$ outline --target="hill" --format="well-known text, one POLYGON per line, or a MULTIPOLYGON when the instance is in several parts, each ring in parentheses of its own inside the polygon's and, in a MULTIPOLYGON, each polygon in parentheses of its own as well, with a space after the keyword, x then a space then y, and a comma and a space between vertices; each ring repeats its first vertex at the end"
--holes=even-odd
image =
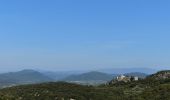
POLYGON ((169 97, 170 91, 170 79, 169 75, 170 71, 168 70, 164 70, 166 71, 160 71, 154 74, 150 75, 145 78, 138 81, 126 82, 118 82, 111 84, 110 84, 105 87, 109 87, 111 88, 115 87, 123 89, 125 97, 127 97, 127 100, 170 100, 170 95, 169 97))
POLYGON ((74 74, 79 75, 77 74, 81 74, 84 72, 81 72, 77 71, 79 72, 75 71, 40 71, 41 73, 55 80, 56 81, 62 80, 63 79, 69 76, 74 74))
POLYGON ((89 86, 85 86, 74 84, 62 82, 58 82, 56 83, 47 83, 31 85, 26 85, 13 87, 0 90, 0 100, 118 100, 115 98, 120 98, 122 92, 116 89, 112 90, 101 88, 97 88, 89 86))
MULTIPOLYGON (((113 68, 111 69, 101 69, 95 70, 95 72, 99 72, 113 75, 113 77, 114 77, 121 74, 127 74, 125 73, 129 74, 133 74, 139 76, 144 77, 147 75, 152 74, 158 71, 153 69, 147 68, 113 68), (146 72, 146 75, 145 74, 146 72)), ((77 75, 75 76, 79 75, 89 72, 86 70, 80 70, 64 71, 50 71, 38 70, 38 71, 47 76, 55 80, 55 81, 62 80, 68 77, 74 75, 72 76, 77 75)))
POLYGON ((0 100, 170 100, 170 78, 163 78, 158 80, 155 76, 164 74, 162 75, 167 75, 166 73, 170 71, 161 71, 151 75, 144 79, 138 81, 126 82, 118 82, 114 84, 109 84, 97 86, 81 85, 71 83, 61 82, 42 83, 40 84, 25 85, 17 86, 6 88, 0 90, 0 100))
POLYGON ((63 79, 63 81, 72 82, 81 83, 84 84, 82 83, 91 84, 97 84, 106 83, 106 82, 111 80, 112 78, 113 80, 114 75, 112 75, 100 72, 94 71, 90 72, 77 75, 72 75, 67 77, 63 79))
POLYGON ((159 80, 163 79, 167 79, 170 78, 170 70, 162 70, 164 71, 160 71, 156 73, 149 76, 148 78, 154 78, 159 80))
POLYGON ((52 79, 44 75, 39 72, 32 70, 21 70, 23 71, 13 72, 12 72, 0 74, 0 87, 13 86, 13 85, 24 84, 36 83, 45 82, 52 81, 52 79))

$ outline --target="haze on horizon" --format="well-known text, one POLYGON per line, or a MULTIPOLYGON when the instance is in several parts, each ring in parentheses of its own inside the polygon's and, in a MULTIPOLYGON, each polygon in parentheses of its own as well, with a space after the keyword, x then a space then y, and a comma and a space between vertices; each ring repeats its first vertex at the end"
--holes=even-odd
POLYGON ((158 0, 118 0, 86 0, 82 1, 78 0, 38 0, 1 0, 0 4, 0 67, 1 71, 15 70, 20 69, 31 69, 56 70, 79 70, 111 68, 130 68, 134 67, 155 68, 170 68, 170 45, 169 47, 170 39, 170 15, 169 11, 170 7, 170 1, 166 0, 162 1, 158 0))

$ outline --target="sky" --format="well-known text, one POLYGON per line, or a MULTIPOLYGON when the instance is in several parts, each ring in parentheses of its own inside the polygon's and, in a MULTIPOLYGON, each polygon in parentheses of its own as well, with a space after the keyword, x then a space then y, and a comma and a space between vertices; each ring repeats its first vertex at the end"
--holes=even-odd
POLYGON ((1 0, 0 3, 0 67, 1 71, 5 71, 23 69, 38 69, 58 71, 59 70, 79 70, 111 68, 130 68, 134 67, 136 68, 140 67, 151 68, 170 68, 170 10, 170 0, 1 0))

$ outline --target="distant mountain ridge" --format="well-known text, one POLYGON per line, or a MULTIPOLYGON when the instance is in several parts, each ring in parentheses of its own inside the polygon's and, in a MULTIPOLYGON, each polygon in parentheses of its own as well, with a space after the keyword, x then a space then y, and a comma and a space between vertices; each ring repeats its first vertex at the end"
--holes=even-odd
MULTIPOLYGON (((170 79, 169 74, 170 76, 170 71, 160 71, 156 73, 148 76, 147 78, 136 81, 122 82, 111 83, 109 84, 105 84, 98 86, 91 86, 85 85, 87 86, 70 83, 60 82, 54 82, 37 84, 33 84, 27 85, 17 86, 6 88, 0 90, 0 99, 3 100, 170 100, 170 79), (156 78, 161 78, 161 80, 157 80, 156 78)), ((88 72, 93 75, 96 73, 100 74, 102 73, 96 72, 88 72)), ((89 73, 84 73, 87 74, 89 73)))
MULTIPOLYGON (((97 69, 93 71, 95 71, 104 73, 108 74, 112 74, 113 76, 123 74, 129 73, 133 73, 137 72, 138 73, 145 73, 143 74, 149 75, 157 72, 159 70, 148 68, 111 68, 109 69, 97 69)), ((40 70, 39 72, 40 72, 47 76, 52 78, 56 81, 63 79, 71 75, 79 75, 81 74, 90 72, 90 70, 79 70, 63 71, 44 71, 40 70)))
POLYGON ((10 85, 25 84, 38 83, 43 82, 47 82, 52 81, 52 79, 44 75, 37 71, 33 70, 21 70, 23 71, 13 72, 12 72, 0 74, 0 87, 10 86, 10 85))
POLYGON ((74 83, 88 85, 94 85, 105 84, 106 83, 117 76, 118 75, 114 75, 100 72, 96 71, 93 71, 89 72, 81 74, 75 75, 71 75, 67 77, 62 80, 63 81, 74 83))
POLYGON ((109 74, 104 73, 95 71, 91 71, 91 72, 84 73, 79 75, 73 75, 69 76, 62 80, 73 81, 87 81, 96 80, 100 80, 107 81, 113 78, 113 76, 109 74))
MULTIPOLYGON (((79 84, 88 84, 92 85, 108 83, 107 82, 115 78, 121 74, 115 74, 114 71, 110 74, 103 71, 99 72, 99 71, 82 72, 76 72, 73 75, 74 71, 64 72, 41 72, 34 70, 27 69, 25 70, 24 70, 16 72, 12 72, 0 74, 0 87, 13 86, 11 85, 26 84, 38 83, 47 82, 60 81, 73 82, 73 83, 75 82, 79 84)), ((148 74, 137 72, 134 72, 130 73, 123 73, 124 75, 131 76, 137 76, 141 78, 145 78, 147 75, 148 74)))
POLYGON ((98 71, 106 73, 113 74, 113 73, 116 74, 122 74, 129 73, 138 72, 142 73, 151 74, 155 73, 159 70, 148 68, 112 68, 108 69, 100 69, 96 71, 98 71))

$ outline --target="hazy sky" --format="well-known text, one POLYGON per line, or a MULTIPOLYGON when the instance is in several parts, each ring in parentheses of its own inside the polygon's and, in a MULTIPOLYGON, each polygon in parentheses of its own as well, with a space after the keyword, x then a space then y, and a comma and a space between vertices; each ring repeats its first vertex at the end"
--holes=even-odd
POLYGON ((170 0, 1 0, 0 3, 0 66, 1 70, 12 70, 28 68, 33 68, 51 70, 74 70, 107 68, 128 67, 144 67, 151 68, 170 67, 170 0))

